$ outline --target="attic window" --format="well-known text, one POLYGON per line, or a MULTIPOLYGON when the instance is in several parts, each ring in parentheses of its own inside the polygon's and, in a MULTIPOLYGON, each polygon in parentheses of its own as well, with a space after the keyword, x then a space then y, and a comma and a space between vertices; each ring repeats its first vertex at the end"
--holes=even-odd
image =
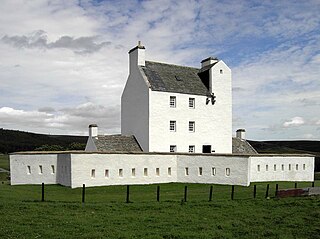
POLYGON ((223 74, 223 70, 221 68, 220 70, 220 74, 223 74))
POLYGON ((178 81, 182 81, 182 80, 179 76, 175 76, 175 79, 178 81))

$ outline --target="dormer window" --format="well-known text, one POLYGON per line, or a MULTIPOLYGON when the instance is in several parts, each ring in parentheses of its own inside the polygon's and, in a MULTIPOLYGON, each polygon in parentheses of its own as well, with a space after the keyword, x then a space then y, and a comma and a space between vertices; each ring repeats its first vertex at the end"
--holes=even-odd
POLYGON ((174 96, 170 96, 170 107, 172 108, 176 108, 176 97, 174 96))

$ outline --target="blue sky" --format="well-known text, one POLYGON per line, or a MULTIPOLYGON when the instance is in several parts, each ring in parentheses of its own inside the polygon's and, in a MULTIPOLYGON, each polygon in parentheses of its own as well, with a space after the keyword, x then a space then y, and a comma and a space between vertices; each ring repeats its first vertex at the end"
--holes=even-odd
POLYGON ((263 140, 278 139, 320 139, 320 16, 320 0, 294 1, 240 1, 199 1, 188 0, 172 1, 168 0, 146 1, 51 1, 37 0, 31 1, 5 0, 1 2, 0 17, 0 127, 41 133, 86 135, 88 123, 98 123, 100 133, 111 134, 120 132, 120 98, 128 73, 128 52, 140 39, 146 48, 146 58, 150 60, 199 67, 201 60, 209 56, 216 56, 229 65, 233 73, 233 129, 245 128, 249 139, 263 140))

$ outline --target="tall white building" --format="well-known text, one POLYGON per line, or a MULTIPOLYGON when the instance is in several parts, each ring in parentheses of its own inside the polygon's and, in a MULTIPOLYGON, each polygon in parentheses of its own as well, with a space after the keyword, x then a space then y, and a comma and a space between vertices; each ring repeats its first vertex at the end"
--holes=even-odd
POLYGON ((134 135, 144 152, 179 152, 202 153, 232 153, 232 116, 231 69, 221 60, 210 57, 201 61, 201 68, 196 68, 153 62, 145 60, 145 47, 140 44, 129 51, 129 76, 121 100, 121 132, 122 136, 134 135))

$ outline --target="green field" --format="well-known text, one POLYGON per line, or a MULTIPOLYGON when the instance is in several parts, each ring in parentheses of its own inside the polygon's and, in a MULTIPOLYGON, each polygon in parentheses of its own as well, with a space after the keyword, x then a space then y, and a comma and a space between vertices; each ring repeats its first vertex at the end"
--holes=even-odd
MULTIPOLYGON (((257 199, 252 199, 253 186, 247 187, 235 187, 234 201, 230 199, 231 186, 213 185, 213 200, 208 202, 210 185, 196 184, 188 184, 188 199, 186 203, 182 202, 185 184, 167 184, 161 185, 160 203, 156 201, 156 185, 130 187, 130 203, 125 203, 126 197, 126 186, 120 186, 86 188, 86 204, 81 204, 81 189, 72 189, 56 185, 45 186, 45 202, 41 202, 41 185, 12 186, 5 184, 0 184, 0 215, 2 219, 0 225, 0 238, 143 238, 320 238, 320 197, 274 199, 275 184, 270 184, 270 199, 265 199, 266 184, 257 184, 257 199)), ((288 188, 293 187, 294 183, 280 183, 280 188, 288 188)), ((310 183, 298 183, 299 187, 310 186, 310 183)), ((320 181, 316 181, 315 186, 320 186, 320 181)))
MULTIPOLYGON (((265 199, 267 182, 256 184, 257 190, 256 199, 253 199, 253 184, 249 187, 235 186, 234 200, 231 200, 231 186, 213 185, 213 196, 212 201, 208 202, 210 185, 198 184, 166 184, 160 185, 160 202, 156 201, 156 185, 130 186, 130 203, 126 203, 126 186, 117 186, 86 188, 85 204, 81 204, 82 194, 82 189, 72 189, 57 185, 45 185, 45 202, 41 202, 41 185, 10 186, 5 176, 1 181, 0 188, 0 238, 164 238, 168 239, 189 238, 320 238, 320 197, 307 197, 278 199, 274 198, 275 190, 275 183, 270 183, 269 199, 265 199), (185 186, 188 186, 187 202, 183 202, 185 186)), ((0 154, 0 168, 9 169, 8 157, 0 154)), ((294 183, 280 182, 278 188, 294 188, 294 183)), ((298 183, 298 187, 309 187, 312 183, 298 183)), ((320 181, 316 181, 314 186, 320 186, 320 181)))

